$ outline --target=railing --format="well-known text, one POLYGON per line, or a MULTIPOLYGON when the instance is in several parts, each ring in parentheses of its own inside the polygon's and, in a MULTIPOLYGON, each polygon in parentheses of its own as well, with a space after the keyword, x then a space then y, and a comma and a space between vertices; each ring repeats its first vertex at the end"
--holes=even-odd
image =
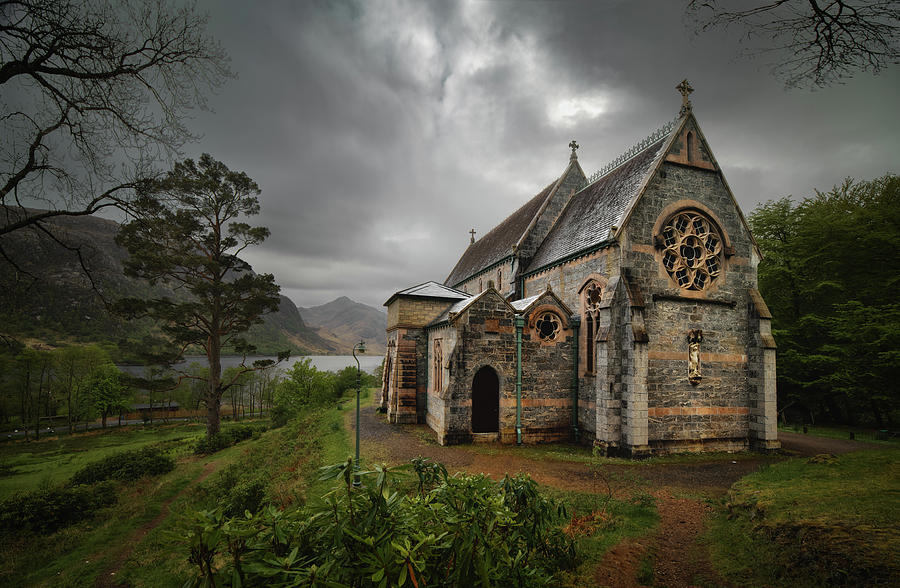
POLYGON ((593 183, 632 159, 647 148, 670 134, 674 129, 680 117, 676 117, 649 135, 612 161, 589 176, 586 181, 579 189, 579 190, 593 183))

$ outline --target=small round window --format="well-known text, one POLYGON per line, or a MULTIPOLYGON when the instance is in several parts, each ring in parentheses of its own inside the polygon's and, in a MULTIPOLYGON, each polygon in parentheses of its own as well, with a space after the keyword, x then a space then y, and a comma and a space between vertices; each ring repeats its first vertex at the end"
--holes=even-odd
POLYGON ((662 232, 664 250, 662 262, 668 273, 682 288, 699 291, 709 286, 720 275, 722 241, 717 231, 707 218, 696 212, 686 211, 675 215, 666 225, 662 232))
POLYGON ((535 324, 538 336, 541 340, 548 341, 552 341, 556 339, 561 327, 559 318, 553 312, 544 312, 538 319, 535 324))

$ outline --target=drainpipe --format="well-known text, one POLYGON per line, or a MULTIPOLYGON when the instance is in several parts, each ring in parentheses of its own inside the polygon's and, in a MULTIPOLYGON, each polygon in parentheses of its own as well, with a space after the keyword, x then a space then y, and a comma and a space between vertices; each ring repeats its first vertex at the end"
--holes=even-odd
POLYGON ((515 315, 516 341, 516 441, 517 445, 522 445, 522 428, 521 424, 522 398, 521 394, 522 388, 522 331, 525 321, 524 316, 520 315, 515 315))
POLYGON ((573 408, 572 417, 572 424, 575 443, 579 441, 580 432, 578 428, 578 394, 579 380, 578 376, 579 354, 579 335, 580 317, 575 316, 571 318, 571 323, 573 334, 573 364, 572 387, 572 404, 573 408))

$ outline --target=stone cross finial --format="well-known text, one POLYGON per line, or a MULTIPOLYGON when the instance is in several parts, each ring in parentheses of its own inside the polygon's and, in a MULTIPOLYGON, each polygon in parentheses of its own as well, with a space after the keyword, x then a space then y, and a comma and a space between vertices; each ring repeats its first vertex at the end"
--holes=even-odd
POLYGON ((689 96, 694 90, 687 79, 683 79, 675 88, 682 94, 682 104, 680 114, 682 116, 693 109, 690 101, 689 96))
POLYGON ((471 236, 470 240, 470 244, 474 244, 475 242, 475 236, 476 232, 474 228, 469 231, 469 232, 471 236))
POLYGON ((576 160, 577 158, 576 150, 581 146, 573 139, 568 145, 571 148, 572 152, 570 156, 570 160, 576 160))

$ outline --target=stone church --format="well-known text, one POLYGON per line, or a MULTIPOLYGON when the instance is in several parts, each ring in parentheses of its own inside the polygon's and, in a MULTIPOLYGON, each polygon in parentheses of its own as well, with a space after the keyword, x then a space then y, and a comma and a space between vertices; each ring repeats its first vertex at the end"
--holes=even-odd
POLYGON ((677 118, 588 178, 580 166, 573 140, 568 163, 560 175, 479 240, 473 239, 443 284, 429 282, 398 291, 387 302, 387 349, 381 402, 392 423, 428 423, 442 445, 487 440, 509 443, 572 441, 592 444, 611 455, 637 456, 678 451, 776 449, 775 344, 770 331, 771 316, 756 286, 760 251, 693 113, 687 80, 678 85, 683 105, 677 118))

